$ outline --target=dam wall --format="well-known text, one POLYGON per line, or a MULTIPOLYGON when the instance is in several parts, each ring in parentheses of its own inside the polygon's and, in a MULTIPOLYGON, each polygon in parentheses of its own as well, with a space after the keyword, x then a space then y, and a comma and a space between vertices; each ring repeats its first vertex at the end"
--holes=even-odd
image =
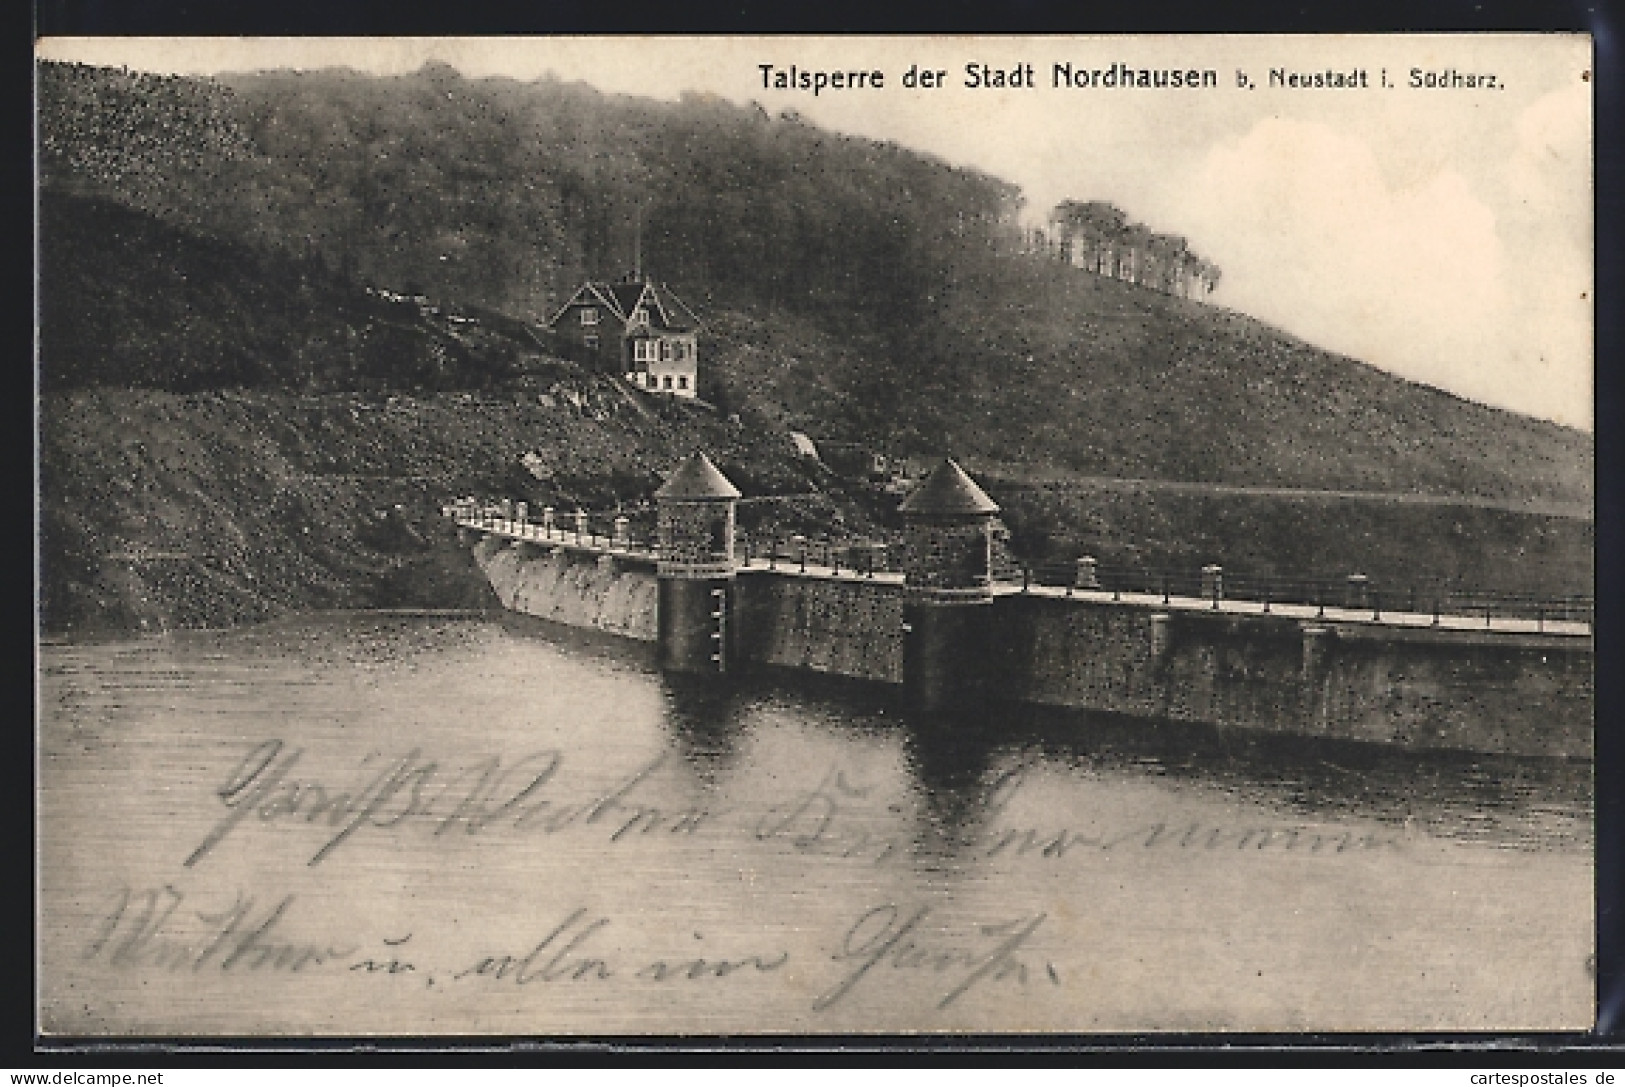
POLYGON ((903 683, 903 587, 898 584, 832 577, 800 576, 786 572, 744 570, 736 580, 732 647, 736 659, 748 664, 772 665, 889 683, 903 683))
MULTIPOLYGON (((949 666, 972 675, 987 698, 1140 717, 1424 749, 1450 749, 1538 756, 1593 757, 1594 653, 1590 637, 1501 630, 1469 630, 1226 611, 1093 597, 1005 591, 981 610, 974 654, 949 666)), ((728 670, 779 667, 899 685, 905 680, 905 589, 898 581, 746 567, 726 588, 728 670)), ((475 557, 505 607, 547 620, 651 642, 659 639, 660 584, 653 562, 644 557, 486 535, 474 542, 475 557)))
POLYGON ((1470 750, 1526 755, 1590 757, 1593 752, 1594 653, 1589 639, 1530 633, 1449 630, 1324 621, 1014 594, 996 600, 987 644, 996 692, 1005 699, 1128 715, 1418 748, 1470 750))
POLYGON ((475 559, 503 605, 513 611, 572 626, 589 628, 647 642, 657 641, 658 584, 653 564, 635 557, 598 552, 542 542, 516 541, 492 534, 480 537, 473 545, 475 559))
MULTIPOLYGON (((903 682, 902 585, 789 574, 761 569, 741 571, 730 591, 729 659, 735 666, 768 665, 889 683, 903 682)), ((659 640, 660 589, 654 563, 635 556, 598 553, 556 544, 515 541, 494 534, 480 537, 473 545, 476 560, 505 608, 546 620, 652 642, 659 640)))

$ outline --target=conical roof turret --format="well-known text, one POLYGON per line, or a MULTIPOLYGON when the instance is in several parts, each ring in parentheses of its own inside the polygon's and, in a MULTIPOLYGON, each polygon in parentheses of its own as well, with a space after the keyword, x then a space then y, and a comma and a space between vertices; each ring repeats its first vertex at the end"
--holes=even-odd
POLYGON ((924 482, 905 499, 899 508, 903 513, 934 516, 976 516, 996 514, 1000 508, 963 470, 954 460, 946 457, 924 482))
POLYGON ((739 491, 703 452, 696 452, 674 471, 656 491, 654 497, 658 499, 703 500, 731 500, 740 498, 739 491))

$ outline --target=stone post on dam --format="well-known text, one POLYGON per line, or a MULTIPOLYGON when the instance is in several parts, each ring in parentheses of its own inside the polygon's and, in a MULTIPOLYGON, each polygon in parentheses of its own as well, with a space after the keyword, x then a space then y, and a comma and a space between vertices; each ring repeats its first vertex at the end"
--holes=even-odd
POLYGON ((992 582, 992 520, 999 508, 953 460, 947 458, 900 506, 905 522, 903 684, 906 701, 911 708, 930 711, 963 705, 983 696, 984 644, 991 628, 992 582))
POLYGON ((729 670, 729 613, 737 565, 734 547, 736 502, 741 493, 703 453, 697 452, 680 466, 655 493, 658 522, 658 576, 657 639, 660 664, 668 670, 682 672, 720 672, 729 670))

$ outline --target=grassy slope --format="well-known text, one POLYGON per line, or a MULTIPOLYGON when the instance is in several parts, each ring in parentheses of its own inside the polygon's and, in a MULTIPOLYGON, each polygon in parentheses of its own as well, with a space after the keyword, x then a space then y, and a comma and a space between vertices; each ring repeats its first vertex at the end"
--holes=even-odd
POLYGON ((519 371, 521 359, 537 354, 536 343, 472 324, 454 331, 425 317, 412 305, 386 302, 316 261, 185 230, 111 200, 47 188, 41 193, 40 336, 42 385, 52 390, 114 383, 186 391, 226 387, 267 387, 318 390, 406 388, 476 388, 502 383, 519 371))
MULTIPOLYGON (((707 447, 748 494, 802 492, 812 485, 773 428, 731 427, 704 413, 669 405, 653 419, 618 407, 620 400, 587 381, 584 407, 461 394, 384 399, 342 394, 310 396, 268 391, 188 393, 99 388, 46 397, 41 407, 43 601, 47 628, 58 631, 230 623, 306 607, 479 604, 486 597, 435 511, 451 495, 509 493, 568 508, 640 502, 688 449, 707 447), (553 471, 551 485, 528 480, 514 469, 518 456, 538 451, 553 471), (378 514, 400 503, 414 535, 392 530, 378 514)), ((1481 588, 1550 593, 1589 591, 1590 523, 1497 511, 1390 507, 1371 504, 1074 492, 1063 494, 992 486, 1019 538, 1051 556, 1093 552, 1105 563, 1189 567, 1215 560, 1240 573, 1363 572, 1387 586, 1439 578, 1481 588)), ((857 531, 885 531, 839 491, 791 507, 805 512, 805 530, 828 524, 837 514, 857 531)), ((743 511, 753 521, 776 511, 758 504, 743 511)))
POLYGON ((1013 260, 991 275, 954 287, 915 338, 912 365, 876 358, 885 348, 759 317, 720 316, 717 358, 730 381, 757 401, 782 403, 813 433, 867 439, 900 451, 942 449, 1015 477, 1039 471, 1272 486, 1376 490, 1588 502, 1591 494, 1592 438, 1578 431, 1476 404, 1319 350, 1252 319, 1045 262, 1013 260))
POLYGON ((1212 495, 1070 484, 1063 488, 990 486, 1021 549, 1056 562, 1093 554, 1103 566, 1193 571, 1214 562, 1235 574, 1334 578, 1357 572, 1371 577, 1373 586, 1397 593, 1441 584, 1472 591, 1553 596, 1590 595, 1593 582, 1594 525, 1589 520, 1523 511, 1465 506, 1404 505, 1361 498, 1212 495))

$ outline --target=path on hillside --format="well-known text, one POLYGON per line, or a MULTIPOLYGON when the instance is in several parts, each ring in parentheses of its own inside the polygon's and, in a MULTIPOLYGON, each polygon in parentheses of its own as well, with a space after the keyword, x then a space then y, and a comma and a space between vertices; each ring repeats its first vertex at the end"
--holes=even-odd
POLYGON ((1589 504, 1533 499, 1500 499, 1469 495, 1445 495, 1422 493, 1229 484, 1081 475, 1046 477, 1011 478, 1002 467, 988 466, 977 474, 991 485, 1010 488, 1070 490, 1108 489, 1198 495, 1228 495, 1301 499, 1338 499, 1381 502, 1402 505, 1481 508, 1588 521, 1594 520, 1594 508, 1589 504))

